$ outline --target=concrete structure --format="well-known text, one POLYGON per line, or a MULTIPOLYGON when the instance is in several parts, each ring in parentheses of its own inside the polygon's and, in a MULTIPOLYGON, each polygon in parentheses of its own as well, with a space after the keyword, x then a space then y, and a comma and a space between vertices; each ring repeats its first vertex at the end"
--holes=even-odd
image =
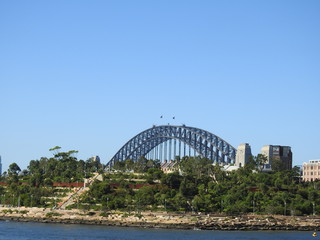
POLYGON ((288 170, 292 169, 292 156, 291 147, 287 146, 273 145, 264 145, 261 150, 261 154, 265 155, 267 157, 267 161, 265 165, 264 166, 263 170, 266 171, 272 170, 272 161, 275 160, 280 160, 283 165, 283 168, 288 170))
POLYGON ((100 157, 98 156, 93 156, 92 159, 93 162, 97 162, 100 163, 100 157))
POLYGON ((303 166, 302 170, 303 170, 302 176, 302 180, 305 181, 309 181, 320 180, 320 159, 316 159, 318 160, 309 160, 309 163, 303 163, 303 166))
POLYGON ((224 165, 222 169, 222 170, 226 172, 230 172, 235 171, 239 169, 239 166, 228 165, 224 165))
POLYGON ((252 156, 251 149, 250 145, 247 143, 243 143, 238 146, 236 155, 235 166, 240 167, 242 167, 247 164, 252 156))

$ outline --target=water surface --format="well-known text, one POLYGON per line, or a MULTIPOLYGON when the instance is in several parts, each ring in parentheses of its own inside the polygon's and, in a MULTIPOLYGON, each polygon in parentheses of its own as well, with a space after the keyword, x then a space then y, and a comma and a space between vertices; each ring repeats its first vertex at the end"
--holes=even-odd
POLYGON ((119 240, 174 240, 254 240, 258 239, 265 240, 316 240, 317 238, 312 237, 312 232, 259 231, 255 232, 251 231, 216 231, 182 230, 149 229, 139 228, 114 227, 90 225, 66 224, 32 223, 0 221, 0 240, 50 240, 54 239, 67 240, 91 240, 96 239, 119 240))

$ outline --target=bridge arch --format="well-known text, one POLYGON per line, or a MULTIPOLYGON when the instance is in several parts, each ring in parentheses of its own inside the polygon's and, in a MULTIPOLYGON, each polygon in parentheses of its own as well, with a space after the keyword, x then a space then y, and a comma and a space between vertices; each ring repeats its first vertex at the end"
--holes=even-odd
MULTIPOLYGON (((157 159, 161 158, 161 150, 170 151, 172 150, 166 145, 167 141, 172 147, 172 140, 174 141, 173 146, 174 156, 177 150, 180 157, 183 150, 186 156, 186 147, 189 147, 189 154, 192 148, 199 156, 208 158, 214 163, 227 164, 235 162, 236 149, 221 138, 207 131, 198 128, 181 125, 183 126, 163 125, 161 126, 154 126, 138 134, 132 138, 124 145, 120 149, 107 164, 108 167, 112 167, 116 162, 131 159, 134 161, 138 161, 141 156, 147 156, 152 150, 154 155, 157 159), (176 145, 178 140, 178 146, 176 145), (182 144, 184 148, 181 148, 182 144)), ((164 159, 167 160, 165 155, 164 159)), ((171 152, 169 156, 172 156, 171 152)))

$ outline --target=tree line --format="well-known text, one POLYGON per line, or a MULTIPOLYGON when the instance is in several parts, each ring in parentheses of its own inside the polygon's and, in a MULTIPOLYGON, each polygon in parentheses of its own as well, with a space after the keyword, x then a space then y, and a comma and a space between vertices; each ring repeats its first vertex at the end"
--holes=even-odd
POLYGON ((261 166, 261 156, 254 157, 249 164, 237 170, 229 172, 224 171, 220 165, 213 165, 210 160, 200 157, 190 157, 176 158, 176 171, 166 174, 160 169, 160 160, 152 160, 142 157, 136 162, 129 160, 116 163, 112 171, 105 171, 105 166, 93 159, 79 160, 75 157, 77 151, 59 152, 60 147, 51 149, 53 154, 51 158, 42 158, 30 161, 26 170, 22 170, 14 163, 10 165, 7 173, 1 179, 9 185, 0 187, 0 204, 27 206, 38 206, 47 207, 54 206, 55 201, 65 193, 52 187, 52 182, 76 182, 92 176, 95 171, 103 175, 103 181, 96 180, 71 208, 78 208, 86 210, 92 209, 106 211, 110 210, 137 211, 149 210, 158 211, 191 212, 200 212, 230 214, 246 214, 250 213, 259 214, 306 215, 318 214, 320 210, 320 201, 319 196, 320 182, 301 182, 299 169, 295 167, 289 171, 279 167, 271 172, 263 172, 261 166), (132 186, 144 186, 137 188, 132 186))
MULTIPOLYGON (((320 212, 320 203, 319 196, 320 182, 302 182, 300 176, 300 170, 296 167, 290 170, 285 170, 279 166, 273 172, 263 172, 261 166, 263 156, 256 156, 245 166, 235 171, 229 172, 224 171, 221 166, 212 164, 209 159, 198 157, 184 157, 177 160, 177 171, 165 174, 157 168, 148 167, 142 176, 149 185, 139 189, 130 189, 127 184, 135 181, 134 176, 125 171, 115 174, 108 173, 104 174, 104 181, 96 182, 91 186, 90 191, 79 200, 83 207, 94 206, 100 203, 102 209, 121 209, 129 211, 136 210, 160 210, 184 212, 204 212, 230 214, 242 214, 253 213, 258 214, 311 215, 320 212), (109 183, 120 182, 120 186, 114 187, 109 183)), ((122 162, 121 169, 126 170, 126 162, 122 162)))
MULTIPOLYGON (((62 197, 66 194, 61 190, 56 189, 52 187, 54 182, 62 183, 79 182, 83 182, 85 178, 92 176, 94 172, 103 172, 103 165, 99 162, 92 158, 87 159, 86 161, 77 159, 76 157, 77 151, 71 150, 66 152, 60 151, 61 147, 57 146, 48 150, 53 153, 51 158, 42 157, 38 160, 31 160, 28 164, 27 169, 21 170, 17 163, 10 164, 8 170, 2 174, 0 181, 6 186, 0 186, 0 204, 14 206, 36 206, 41 207, 54 206, 58 200, 56 198, 62 197)), ((67 188, 64 192, 68 192, 67 188)))

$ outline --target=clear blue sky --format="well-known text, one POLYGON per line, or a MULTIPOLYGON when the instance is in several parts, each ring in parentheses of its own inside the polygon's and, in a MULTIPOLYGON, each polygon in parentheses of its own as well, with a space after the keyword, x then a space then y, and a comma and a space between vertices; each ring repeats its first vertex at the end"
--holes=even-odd
POLYGON ((272 144, 288 145, 292 147, 295 165, 313 159, 320 158, 320 108, 320 0, 299 1, 291 0, 261 1, 251 0, 201 1, 177 0, 145 1, 141 0, 87 1, 78 0, 62 1, 28 1, 2 0, 0 4, 0 151, 3 163, 3 170, 7 170, 10 163, 15 162, 22 168, 26 168, 30 160, 52 156, 48 149, 58 145, 65 151, 78 150, 78 158, 86 160, 93 155, 99 155, 103 163, 107 162, 127 140, 155 124, 185 124, 212 132, 236 147, 241 143, 248 142, 251 146, 254 155, 258 154, 263 145, 272 144))

